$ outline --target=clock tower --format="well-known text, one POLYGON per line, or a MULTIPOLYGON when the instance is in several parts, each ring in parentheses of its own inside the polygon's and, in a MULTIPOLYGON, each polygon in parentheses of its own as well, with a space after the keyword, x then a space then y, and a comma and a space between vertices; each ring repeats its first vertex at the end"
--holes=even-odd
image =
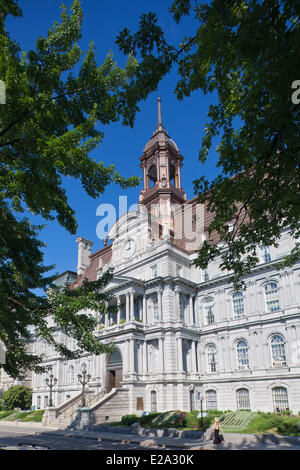
POLYGON ((162 122, 161 99, 158 97, 158 112, 157 125, 152 136, 144 148, 143 154, 140 158, 140 166, 143 170, 144 187, 140 194, 139 203, 146 206, 150 214, 154 216, 163 229, 163 233, 173 231, 174 227, 174 207, 183 204, 186 200, 186 195, 181 186, 181 171, 183 158, 176 144, 169 136, 162 122))

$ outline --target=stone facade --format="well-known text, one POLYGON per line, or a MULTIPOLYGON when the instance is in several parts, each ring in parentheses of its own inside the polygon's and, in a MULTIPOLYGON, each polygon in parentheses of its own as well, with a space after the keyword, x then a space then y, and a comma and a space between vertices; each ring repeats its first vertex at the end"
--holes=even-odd
MULTIPOLYGON (((245 291, 234 292, 228 276, 220 271, 217 259, 204 272, 192 265, 197 250, 189 245, 187 238, 176 238, 175 233, 179 218, 178 205, 187 205, 192 219, 195 215, 195 227, 188 230, 204 240, 208 217, 203 206, 197 217, 197 200, 187 201, 181 183, 182 158, 175 143, 168 136, 161 122, 161 111, 159 107, 159 123, 140 160, 144 173, 145 185, 139 200, 139 211, 129 213, 119 219, 109 232, 108 237, 113 243, 91 255, 92 242, 82 238, 78 239, 78 270, 73 289, 85 279, 94 280, 108 267, 114 267, 114 278, 106 289, 115 296, 115 302, 119 307, 118 313, 102 319, 103 327, 96 332, 100 342, 116 344, 117 352, 110 357, 86 355, 79 360, 65 361, 41 341, 35 344, 37 354, 46 353, 45 363, 52 366, 53 375, 58 379, 53 396, 55 405, 59 406, 80 393, 77 375, 84 365, 91 376, 89 390, 97 394, 102 389, 108 392, 115 388, 124 388, 128 397, 128 413, 141 413, 145 411, 187 410, 200 408, 201 397, 204 408, 237 409, 269 411, 289 409, 298 414, 300 407, 300 262, 283 271, 276 271, 276 265, 296 244, 288 232, 283 232, 277 248, 257 247, 262 260, 246 279, 245 291), (155 215, 151 201, 160 207, 155 215), (149 228, 149 213, 153 222, 149 228)), ((47 407, 49 392, 43 376, 33 374, 33 404, 38 408, 47 407)), ((58 330, 57 335, 63 340, 63 334, 58 330)))

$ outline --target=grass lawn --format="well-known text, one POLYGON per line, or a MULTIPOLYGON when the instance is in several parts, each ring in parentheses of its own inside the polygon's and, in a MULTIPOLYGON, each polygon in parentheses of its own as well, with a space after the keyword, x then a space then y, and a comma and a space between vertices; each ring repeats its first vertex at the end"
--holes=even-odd
POLYGON ((22 422, 41 422, 43 417, 44 411, 45 410, 30 411, 10 410, 8 411, 1 411, 0 414, 0 420, 10 421, 14 421, 18 420, 22 422))
MULTIPOLYGON (((276 413, 269 413, 259 412, 251 413, 247 414, 252 414, 252 419, 246 418, 244 422, 246 426, 230 426, 227 430, 225 426, 223 432, 252 434, 257 433, 270 433, 289 436, 300 436, 300 416, 283 416, 276 413)), ((155 413, 141 417, 134 415, 125 415, 120 422, 108 423, 114 426, 129 426, 137 421, 143 428, 174 428, 182 430, 200 430, 201 420, 197 417, 199 412, 195 410, 191 412, 185 412, 185 419, 180 422, 169 422, 165 419, 157 421, 156 417, 163 417, 164 413, 155 413)), ((208 429, 212 425, 215 416, 220 417, 221 425, 224 418, 234 414, 241 414, 241 412, 234 412, 214 410, 204 417, 204 429, 208 429)))

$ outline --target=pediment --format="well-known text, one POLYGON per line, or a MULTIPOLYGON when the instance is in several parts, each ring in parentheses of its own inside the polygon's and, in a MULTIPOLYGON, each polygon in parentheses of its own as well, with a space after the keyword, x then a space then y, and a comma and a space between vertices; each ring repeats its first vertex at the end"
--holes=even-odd
POLYGON ((143 226, 148 225, 148 213, 146 207, 141 205, 140 210, 136 211, 130 211, 125 214, 118 219, 115 223, 110 230, 108 234, 109 239, 113 241, 119 238, 126 238, 130 234, 134 232, 139 230, 143 226))

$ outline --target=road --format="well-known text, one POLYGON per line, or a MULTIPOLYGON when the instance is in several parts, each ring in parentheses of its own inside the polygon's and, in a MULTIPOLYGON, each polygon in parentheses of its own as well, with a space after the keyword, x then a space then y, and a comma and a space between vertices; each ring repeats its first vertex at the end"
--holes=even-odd
MULTIPOLYGON (((0 448, 7 447, 20 447, 20 444, 26 445, 34 444, 36 450, 104 450, 145 450, 145 447, 138 444, 131 444, 114 441, 98 441, 94 439, 57 435, 53 432, 49 430, 42 430, 38 427, 36 428, 23 426, 19 428, 16 426, 12 426, 1 423, 0 426, 0 448)), ((161 449, 161 446, 150 446, 146 449, 161 449)), ((125 436, 123 440, 127 440, 125 436)), ((171 450, 175 450, 173 446, 171 450)))

